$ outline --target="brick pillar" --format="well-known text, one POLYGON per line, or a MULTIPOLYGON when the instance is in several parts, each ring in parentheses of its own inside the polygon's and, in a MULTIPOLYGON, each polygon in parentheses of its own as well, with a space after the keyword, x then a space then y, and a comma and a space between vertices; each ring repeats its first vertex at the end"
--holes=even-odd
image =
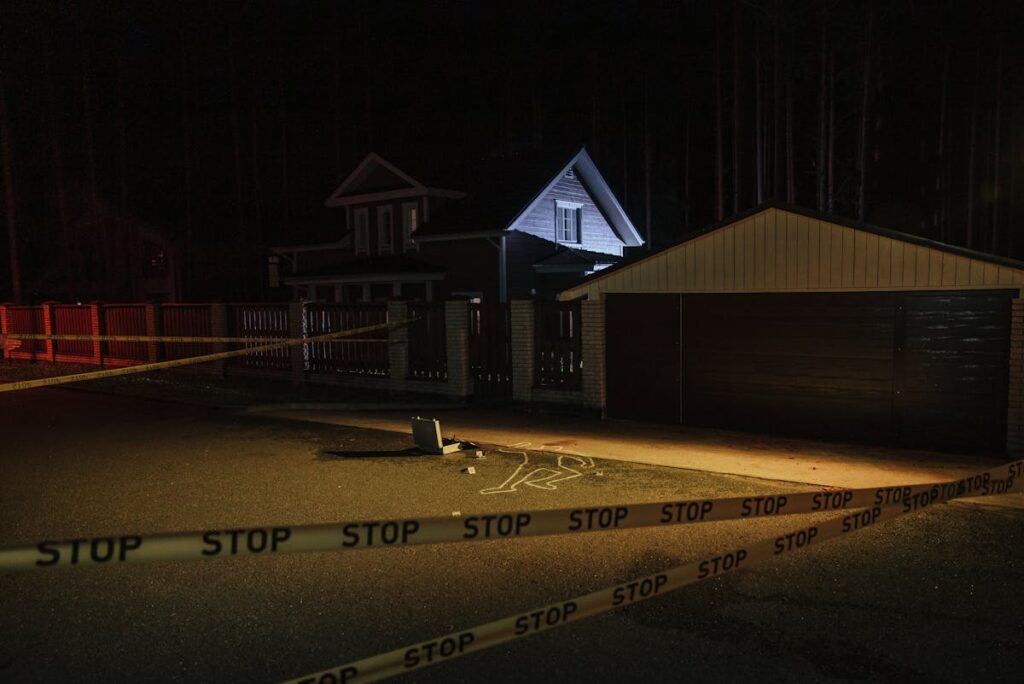
POLYGON ((513 374, 513 401, 531 403, 534 380, 535 316, 535 303, 531 300, 512 300, 511 305, 511 341, 513 374))
POLYGON ((468 397, 472 392, 472 386, 470 372, 468 304, 466 300, 445 301, 445 315, 447 370, 448 393, 452 396, 462 398, 468 397))
MULTIPOLYGON (((90 309, 90 325, 91 335, 96 336, 102 335, 104 330, 103 321, 103 305, 97 301, 89 305, 90 309)), ((102 366, 103 362, 102 351, 102 343, 98 340, 94 339, 92 342, 92 348, 91 355, 93 364, 102 366)))
MULTIPOLYGON (((0 337, 2 337, 8 333, 8 304, 0 304, 0 337)), ((7 347, 6 340, 0 343, 0 360, 8 359, 9 355, 6 350, 7 347)), ((13 349, 13 340, 11 343, 13 349)))
POLYGON ((1019 298, 1012 300, 1011 321, 1011 340, 1009 364, 1009 386, 1007 428, 1007 453, 1018 454, 1024 452, 1024 299, 1019 298))
MULTIPOLYGON (((54 331, 53 306, 55 302, 45 302, 42 304, 43 320, 43 334, 48 336, 56 334, 54 331)), ((44 344, 45 348, 43 357, 46 361, 55 362, 55 344, 53 340, 47 339, 44 344)))
MULTIPOLYGON (((408 326, 399 326, 387 329, 389 368, 389 384, 392 390, 403 391, 406 387, 406 382, 408 374, 408 326)), ((388 314, 387 319, 389 324, 396 324, 405 322, 409 320, 408 302, 400 300, 392 300, 387 303, 388 314)))
MULTIPOLYGON (((151 337, 160 335, 162 330, 160 310, 160 304, 145 304, 145 335, 151 337)), ((162 355, 159 342, 152 341, 146 343, 146 362, 151 363, 158 361, 162 355)))
MULTIPOLYGON (((290 380, 292 384, 297 385, 304 382, 305 361, 304 356, 305 345, 295 345, 288 348, 290 352, 290 380)), ((288 314, 289 338, 295 339, 304 337, 304 308, 302 302, 289 302, 288 307, 288 314)))
POLYGON ((605 313, 604 300, 584 300, 581 305, 581 325, 583 366, 582 371, 582 389, 585 406, 601 409, 602 417, 605 413, 606 401, 605 339, 605 313))
MULTIPOLYGON (((228 309, 226 304, 222 303, 210 303, 211 329, 211 337, 228 337, 228 309)), ((213 362, 211 371, 215 374, 223 378, 226 374, 227 360, 213 362)), ((220 353, 228 350, 229 345, 225 343, 214 343, 210 352, 206 353, 220 353)), ((237 345, 233 345, 232 348, 241 348, 237 345)))

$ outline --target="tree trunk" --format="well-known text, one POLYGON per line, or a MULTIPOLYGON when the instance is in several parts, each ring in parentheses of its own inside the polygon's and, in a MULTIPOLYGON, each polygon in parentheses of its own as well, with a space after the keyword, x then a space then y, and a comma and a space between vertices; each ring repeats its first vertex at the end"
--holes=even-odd
MULTIPOLYGON (((82 58, 80 66, 85 150, 88 195, 93 207, 98 196, 98 187, 91 100, 90 63, 88 47, 84 42, 87 40, 83 32, 82 58)), ((109 221, 104 220, 98 228, 99 234, 92 238, 99 240, 102 259, 102 268, 98 284, 102 297, 109 299, 112 295, 112 275, 116 269, 113 260, 109 221)))
POLYGON ((645 202, 645 228, 648 250, 653 249, 651 213, 651 145, 650 132, 648 78, 645 70, 644 83, 643 120, 644 132, 644 180, 645 202))
POLYGON ((941 241, 948 242, 948 218, 945 211, 944 195, 948 192, 945 181, 945 157, 946 151, 948 91, 950 45, 947 44, 944 55, 942 85, 940 103, 939 127, 937 142, 937 162, 935 184, 936 197, 940 206, 937 218, 938 228, 941 241))
POLYGON ((1001 120, 1003 49, 1000 43, 998 50, 996 68, 996 93, 994 117, 993 173, 993 184, 994 194, 992 216, 991 238, 990 251, 994 254, 998 254, 1002 246, 1002 239, 999 221, 999 210, 1002 199, 1000 168, 1001 120))
POLYGON ((11 137, 7 115, 3 66, 0 66, 0 155, 2 155, 2 175, 4 187, 4 202, 8 241, 11 284, 11 295, 14 303, 19 304, 23 302, 22 284, 20 268, 15 199, 10 141, 11 137))
POLYGON ((816 177, 817 193, 817 208, 819 212, 824 212, 826 208, 826 177, 827 137, 827 113, 826 109, 828 81, 827 30, 827 8, 822 10, 822 19, 820 37, 820 64, 818 110, 818 160, 816 177))
POLYGON ((783 127, 781 94, 782 90, 781 30, 782 0, 775 0, 773 47, 773 119, 772 139, 773 145, 772 174, 771 185, 773 198, 777 199, 781 193, 783 153, 781 147, 783 140, 782 131, 783 127))
POLYGON ((826 206, 826 213, 830 215, 834 213, 835 149, 835 49, 830 47, 829 55, 828 114, 828 144, 826 206))
POLYGON ((867 8, 866 27, 863 62, 862 94, 859 138, 858 143, 858 158, 860 175, 858 190, 858 204, 857 211, 859 220, 864 221, 866 217, 866 200, 868 176, 868 153, 869 147, 868 140, 871 100, 870 95, 871 91, 873 42, 874 27, 876 7, 875 0, 869 0, 867 8))
POLYGON ((331 98, 333 119, 332 124, 334 148, 335 182, 340 182, 343 177, 341 146, 341 110, 340 87, 340 58, 338 42, 334 29, 341 25, 339 16, 338 3, 333 3, 332 8, 333 21, 328 35, 331 42, 332 66, 332 77, 331 98))
POLYGON ((185 233, 184 248, 180 264, 184 287, 178 293, 179 297, 186 299, 192 286, 193 267, 192 263, 193 253, 193 225, 192 170, 193 158, 191 126, 190 95, 188 72, 187 52, 185 44, 185 33, 183 29, 180 38, 180 53, 182 88, 182 121, 183 143, 182 156, 183 160, 184 210, 184 223, 185 233))
MULTIPOLYGON (((265 244, 263 213, 263 195, 261 186, 258 113, 255 104, 259 99, 256 92, 254 92, 254 101, 250 109, 251 149, 251 166, 253 213, 253 223, 256 231, 255 238, 255 244, 262 248, 265 244)), ((254 91, 256 87, 254 75, 253 84, 254 91)))
POLYGON ((975 239, 974 220, 976 161, 976 139, 978 96, 978 80, 980 76, 980 47, 976 53, 976 65, 973 83, 973 92, 970 118, 968 167, 966 221, 965 247, 972 248, 975 239))
POLYGON ((622 85, 623 89, 622 102, 622 171, 623 175, 622 184, 622 190, 623 208, 628 210, 629 189, 628 128, 629 119, 628 115, 630 111, 628 104, 628 79, 625 65, 623 65, 622 72, 622 85))
POLYGON ((1015 259, 1015 238, 1017 230, 1015 221, 1017 200, 1016 193, 1016 182, 1017 168, 1019 163, 1017 126, 1012 124, 1017 123, 1017 108, 1011 94, 1009 110, 1011 122, 1010 131, 1010 144, 1008 157, 1010 162, 1009 197, 1008 205, 1007 256, 1015 259))
MULTIPOLYGON (((282 53, 279 58, 278 66, 278 95, 281 119, 280 134, 280 160, 282 223, 285 230, 290 232, 289 164, 289 140, 288 131, 289 125, 288 104, 285 92, 283 58, 283 46, 282 53)), ((356 118, 353 116, 353 138, 356 139, 356 118)))
POLYGON ((245 212, 243 202, 241 151, 241 135, 239 127, 239 114, 237 78, 234 55, 235 50, 233 29, 229 25, 227 47, 230 111, 230 120, 233 149, 235 196, 237 215, 237 238, 245 245, 248 238, 245 223, 245 212))
POLYGON ((719 5, 716 3, 715 20, 715 135, 714 143, 715 209, 714 217, 716 222, 724 219, 724 196, 722 125, 721 45, 720 14, 719 5))
POLYGON ((795 156, 794 143, 794 121, 792 83, 790 60, 786 59, 785 98, 786 173, 787 203, 796 204, 795 156))
POLYGON ((756 198, 758 206, 764 202, 764 122, 762 101, 763 97, 763 89, 762 85, 763 71, 761 56, 761 30, 759 25, 755 30, 755 119, 754 123, 755 137, 755 174, 756 198))
POLYGON ((741 86, 742 58, 740 48, 741 35, 740 8, 739 0, 734 0, 733 7, 733 109, 732 133, 733 141, 732 152, 733 196, 732 210, 734 215, 739 213, 742 202, 742 167, 741 163, 743 138, 741 130, 741 86))
POLYGON ((53 176, 54 198, 56 204, 57 216, 63 244, 63 257, 68 299, 73 300, 77 298, 77 280, 73 256, 74 244, 68 212, 64 181, 63 155, 57 116, 57 105, 54 92, 50 45, 45 35, 42 40, 44 79, 48 116, 48 134, 53 176))
POLYGON ((687 112, 684 136, 684 158, 683 181, 684 211, 684 228, 687 232, 690 227, 691 205, 690 178, 691 154, 690 142, 691 124, 691 108, 687 105, 687 112))
POLYGON ((127 203, 128 193, 128 149, 123 74, 124 69, 122 53, 118 51, 115 63, 116 77, 118 139, 119 203, 121 222, 126 228, 126 248, 128 287, 133 298, 139 295, 140 262, 142 258, 140 240, 136 223, 127 219, 128 211, 127 203))

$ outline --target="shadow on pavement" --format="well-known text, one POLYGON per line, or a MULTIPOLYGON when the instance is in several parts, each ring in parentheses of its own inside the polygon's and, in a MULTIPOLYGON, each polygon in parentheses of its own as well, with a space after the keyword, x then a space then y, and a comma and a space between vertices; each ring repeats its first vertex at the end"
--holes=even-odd
POLYGON ((426 457, 434 455, 415 447, 397 450, 379 450, 375 451, 359 450, 353 450, 349 451, 341 450, 324 450, 320 452, 316 459, 322 461, 330 461, 357 458, 384 458, 407 457, 426 457))

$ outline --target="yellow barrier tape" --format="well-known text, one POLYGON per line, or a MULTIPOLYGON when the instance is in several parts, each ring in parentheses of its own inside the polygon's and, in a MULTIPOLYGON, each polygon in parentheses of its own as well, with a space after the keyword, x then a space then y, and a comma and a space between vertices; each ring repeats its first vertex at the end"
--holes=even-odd
POLYGON ((898 503, 872 506, 832 520, 807 526, 717 555, 518 614, 360 660, 290 680, 287 684, 351 684, 376 681, 433 665, 649 599, 697 582, 730 573, 753 564, 830 540, 956 498, 967 496, 975 478, 982 478, 992 486, 992 494, 1022 490, 1022 460, 960 480, 934 484, 929 492, 898 503))
MULTIPOLYGON (((58 335, 10 333, 0 335, 0 346, 7 340, 24 341, 30 340, 43 341, 88 341, 111 342, 151 342, 174 343, 274 343, 287 340, 296 341, 303 340, 307 341, 312 338, 268 337, 206 337, 184 336, 143 336, 121 335, 58 335)), ((373 339, 347 340, 335 340, 338 341, 359 343, 388 342, 387 338, 375 338, 373 339)))
MULTIPOLYGON (((910 486, 854 489, 718 499, 677 500, 649 503, 483 514, 455 517, 434 517, 352 521, 311 525, 216 529, 145 536, 139 535, 108 536, 59 541, 44 541, 28 546, 0 549, 0 573, 55 567, 74 567, 160 560, 203 560, 246 555, 334 551, 444 543, 458 543, 674 525, 843 510, 890 505, 909 505, 952 483, 942 482, 910 486)), ((963 485, 959 496, 981 496, 1000 493, 1005 485, 985 472, 956 482, 963 485)), ((1019 476, 1024 473, 1024 459, 1004 466, 1019 476)))
POLYGON ((0 384, 0 393, 21 390, 141 373, 227 359, 255 353, 268 351, 306 344, 335 341, 339 338, 400 326, 407 325, 413 321, 397 323, 385 323, 310 337, 284 340, 271 344, 203 355, 126 367, 87 372, 83 373, 0 384))

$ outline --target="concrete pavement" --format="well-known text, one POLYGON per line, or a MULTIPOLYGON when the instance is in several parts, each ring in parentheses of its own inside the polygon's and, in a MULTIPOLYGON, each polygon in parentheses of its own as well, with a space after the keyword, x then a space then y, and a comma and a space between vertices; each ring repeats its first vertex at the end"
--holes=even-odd
MULTIPOLYGON (((261 406, 259 412, 272 417, 366 428, 410 434, 409 416, 420 415, 441 420, 443 436, 509 446, 528 443, 531 449, 561 451, 577 455, 814 485, 847 488, 907 485, 957 478, 1011 459, 1007 457, 983 457, 822 442, 726 431, 554 415, 530 414, 472 408, 430 409, 418 415, 409 405, 397 410, 356 411, 342 404, 330 409, 323 404, 301 407, 293 403, 283 407, 261 406)), ((985 504, 1024 508, 1024 493, 976 500, 985 504)))

